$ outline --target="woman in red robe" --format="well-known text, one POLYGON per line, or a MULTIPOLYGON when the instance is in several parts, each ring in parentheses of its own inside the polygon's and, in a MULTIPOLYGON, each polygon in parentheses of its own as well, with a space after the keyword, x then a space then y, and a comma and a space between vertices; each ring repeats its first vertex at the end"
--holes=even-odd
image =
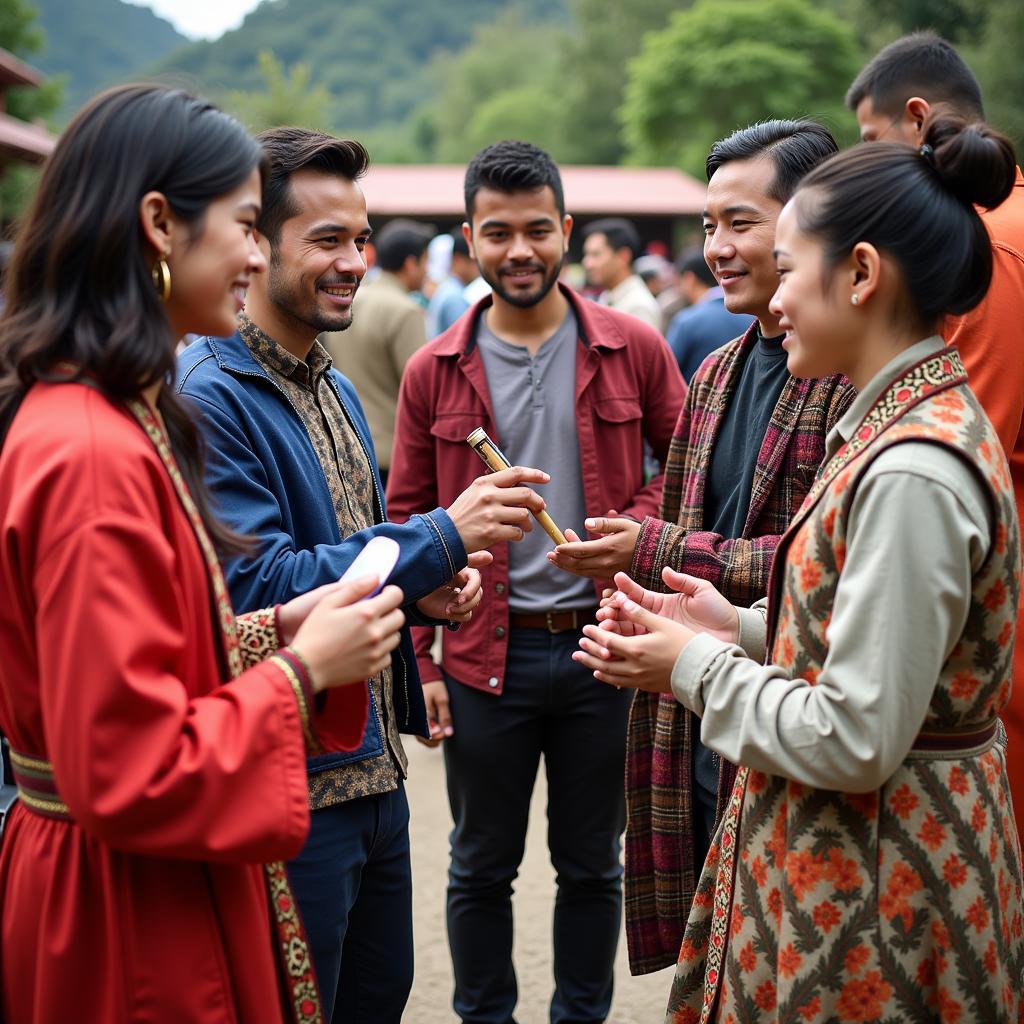
POLYGON ((234 620, 215 553, 245 546, 212 516, 203 484, 198 431, 171 388, 175 340, 187 332, 230 334, 249 276, 265 268, 251 235, 260 202, 262 153, 236 121, 180 91, 132 86, 109 91, 80 113, 56 146, 17 242, 0 333, 0 730, 8 738, 20 797, 8 818, 0 852, 0 1015, 6 1024, 181 1022, 256 1024, 320 1020, 319 1001, 302 932, 280 863, 301 849, 309 826, 305 755, 324 733, 352 748, 365 725, 365 687, 340 687, 380 671, 398 640, 400 592, 394 587, 354 607, 376 581, 334 588, 234 620))

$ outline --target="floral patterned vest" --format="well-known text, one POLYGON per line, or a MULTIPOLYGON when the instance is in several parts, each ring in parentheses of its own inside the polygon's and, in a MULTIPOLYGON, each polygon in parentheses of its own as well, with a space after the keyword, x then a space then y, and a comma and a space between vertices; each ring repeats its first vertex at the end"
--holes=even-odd
POLYGON ((848 514, 859 482, 874 459, 891 446, 909 440, 935 442, 953 450, 976 469, 992 499, 996 531, 987 560, 974 578, 970 611, 963 636, 944 665, 924 725, 924 733, 954 733, 991 723, 1009 697, 1020 564, 1020 543, 1012 484, 1001 445, 974 394, 968 389, 958 354, 949 348, 917 364, 889 386, 850 439, 823 468, 783 542, 773 567, 769 619, 771 662, 815 684, 827 651, 825 634, 845 557, 848 514))
POLYGON ((1020 578, 1020 538, 1009 471, 996 434, 970 390, 957 352, 946 348, 914 365, 886 388, 851 438, 824 466, 776 553, 769 592, 769 661, 815 685, 827 655, 826 631, 845 558, 848 517, 857 486, 874 459, 894 444, 925 441, 943 445, 973 466, 990 498, 994 524, 989 553, 972 580, 971 605, 962 637, 941 669, 922 730, 898 772, 878 791, 851 795, 812 788, 742 767, 702 874, 679 956, 667 1020, 677 1024, 717 1021, 930 1020, 939 1004, 949 1009, 948 1019, 1017 1022, 1024 960, 1020 849, 1009 800, 1002 754, 993 749, 1000 709, 1008 699, 1020 578))

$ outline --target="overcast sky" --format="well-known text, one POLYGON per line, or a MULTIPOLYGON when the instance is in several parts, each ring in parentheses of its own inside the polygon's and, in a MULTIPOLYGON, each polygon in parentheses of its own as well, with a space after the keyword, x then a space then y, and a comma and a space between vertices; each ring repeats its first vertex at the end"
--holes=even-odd
POLYGON ((215 38, 227 30, 238 26, 246 14, 258 5, 259 0, 128 0, 138 5, 149 7, 174 25, 178 31, 192 38, 215 38))

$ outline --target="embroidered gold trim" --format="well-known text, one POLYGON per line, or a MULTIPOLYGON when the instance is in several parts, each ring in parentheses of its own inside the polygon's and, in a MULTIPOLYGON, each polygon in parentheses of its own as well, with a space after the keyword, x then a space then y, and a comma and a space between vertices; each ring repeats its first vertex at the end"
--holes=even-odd
POLYGON ((19 797, 28 808, 43 814, 68 818, 70 814, 68 806, 61 801, 42 798, 36 796, 19 785, 18 789, 19 797))
POLYGON ((315 740, 311 729, 309 711, 305 693, 300 679, 292 666, 285 657, 275 653, 269 660, 275 664, 281 669, 288 681, 294 693, 302 725, 303 734, 309 751, 316 751, 319 746, 315 740))
POLYGON ((53 774, 53 769, 49 762, 39 759, 20 754, 13 750, 9 749, 9 753, 12 764, 20 770, 32 774, 41 775, 47 778, 52 778, 53 774))

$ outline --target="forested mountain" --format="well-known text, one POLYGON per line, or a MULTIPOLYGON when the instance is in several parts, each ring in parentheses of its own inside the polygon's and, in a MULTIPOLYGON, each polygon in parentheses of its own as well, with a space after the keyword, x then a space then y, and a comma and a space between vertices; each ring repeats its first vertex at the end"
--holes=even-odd
POLYGON ((184 72, 214 96, 234 90, 257 90, 265 85, 258 59, 260 51, 270 51, 286 69, 300 62, 309 69, 311 85, 327 87, 336 102, 335 122, 350 132, 401 121, 432 92, 428 69, 435 55, 458 51, 470 40, 474 26, 493 20, 499 12, 511 6, 519 8, 527 20, 548 20, 564 10, 564 0, 429 0, 354 0, 339 4, 315 0, 264 0, 239 27, 214 41, 194 43, 163 60, 154 70, 184 72))
POLYGON ((167 22, 147 8, 135 6, 118 0, 32 0, 38 12, 38 23, 45 33, 44 49, 31 57, 32 62, 49 76, 65 75, 65 83, 62 105, 58 115, 64 121, 90 96, 108 85, 127 80, 189 41, 167 22))

